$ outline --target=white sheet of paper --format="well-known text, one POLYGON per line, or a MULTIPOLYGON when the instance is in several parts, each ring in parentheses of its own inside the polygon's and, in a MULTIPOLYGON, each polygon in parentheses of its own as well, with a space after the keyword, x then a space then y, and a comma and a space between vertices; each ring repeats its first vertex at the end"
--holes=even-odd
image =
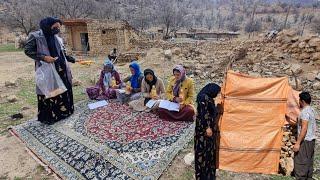
POLYGON ((180 106, 178 103, 176 103, 166 100, 161 100, 159 106, 161 108, 167 109, 167 110, 171 111, 175 111, 179 112, 180 106))
POLYGON ((100 101, 94 103, 88 104, 89 109, 94 109, 105 106, 109 103, 108 102, 104 100, 100 101))
POLYGON ((152 108, 157 101, 158 100, 154 100, 152 99, 148 101, 146 105, 148 108, 152 108))
POLYGON ((123 93, 127 92, 123 89, 118 89, 119 93, 123 94, 123 93))

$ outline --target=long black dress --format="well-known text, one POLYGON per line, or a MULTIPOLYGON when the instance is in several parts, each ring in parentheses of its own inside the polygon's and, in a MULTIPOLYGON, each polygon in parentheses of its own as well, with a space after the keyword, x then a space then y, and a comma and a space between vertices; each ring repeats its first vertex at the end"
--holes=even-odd
MULTIPOLYGON (((69 58, 64 56, 64 52, 56 47, 56 40, 54 36, 55 34, 51 29, 51 27, 54 23, 59 22, 61 23, 61 21, 55 18, 49 18, 43 19, 40 23, 40 27, 45 37, 47 42, 48 48, 52 57, 59 57, 54 63, 57 71, 59 75, 67 89, 67 91, 53 98, 45 99, 45 96, 37 94, 38 106, 38 120, 44 123, 48 124, 52 124, 73 114, 74 110, 72 84, 71 80, 67 76, 67 65, 65 59, 69 60, 69 58)), ((39 55, 37 51, 37 44, 35 36, 30 36, 25 46, 25 54, 33 59, 38 61, 43 59, 44 55, 39 55)))
POLYGON ((195 132, 194 140, 195 142, 194 146, 195 156, 195 162, 196 180, 215 180, 216 160, 216 120, 217 112, 213 98, 215 98, 220 91, 220 87, 216 84, 210 83, 203 88, 199 93, 197 97, 197 113, 195 132), (206 136, 206 130, 209 126, 213 132, 213 136, 210 137, 206 136))

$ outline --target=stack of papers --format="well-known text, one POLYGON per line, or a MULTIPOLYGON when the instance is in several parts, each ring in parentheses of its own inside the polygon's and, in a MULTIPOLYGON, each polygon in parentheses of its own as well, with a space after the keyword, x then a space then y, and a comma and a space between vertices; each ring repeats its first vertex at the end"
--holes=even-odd
POLYGON ((170 111, 174 111, 179 112, 180 106, 178 103, 176 103, 166 100, 161 100, 159 106, 161 108, 166 109, 170 111))

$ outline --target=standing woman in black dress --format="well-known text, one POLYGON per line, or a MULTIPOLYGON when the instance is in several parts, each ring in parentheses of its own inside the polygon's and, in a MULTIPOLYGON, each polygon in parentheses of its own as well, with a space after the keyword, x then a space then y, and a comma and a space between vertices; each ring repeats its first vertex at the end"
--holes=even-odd
POLYGON ((70 69, 67 61, 74 63, 75 59, 69 56, 66 56, 62 40, 57 34, 60 32, 60 28, 62 24, 62 21, 56 18, 52 17, 48 17, 41 20, 40 23, 40 30, 31 33, 26 43, 25 48, 25 54, 31 58, 35 60, 35 65, 36 69, 40 67, 42 62, 53 63, 55 68, 61 79, 67 89, 64 93, 47 99, 38 88, 36 89, 38 104, 38 120, 44 123, 48 124, 52 124, 62 119, 69 117, 74 111, 73 97, 72 88, 72 78, 70 69))
POLYGON ((217 129, 216 125, 217 109, 214 102, 214 98, 218 95, 221 89, 219 85, 212 83, 210 83, 203 87, 197 96, 197 111, 195 133, 194 139, 195 143, 194 145, 195 155, 195 162, 196 180, 215 180, 216 160, 216 129, 217 129))

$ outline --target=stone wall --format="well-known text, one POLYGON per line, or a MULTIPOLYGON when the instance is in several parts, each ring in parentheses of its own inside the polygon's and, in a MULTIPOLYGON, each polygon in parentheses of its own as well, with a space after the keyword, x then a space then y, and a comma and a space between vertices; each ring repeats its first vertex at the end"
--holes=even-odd
POLYGON ((72 37, 71 30, 70 28, 66 26, 62 26, 61 31, 62 32, 61 35, 62 37, 67 50, 67 52, 69 55, 72 51, 72 37))
POLYGON ((121 21, 97 20, 88 19, 86 22, 87 25, 71 25, 63 26, 62 33, 63 31, 63 37, 69 51, 78 51, 82 50, 81 45, 80 37, 80 33, 84 33, 87 32, 88 34, 90 49, 89 54, 95 56, 103 55, 107 55, 113 48, 117 48, 119 53, 129 51, 135 46, 135 42, 140 39, 136 32, 130 25, 126 23, 121 21))
POLYGON ((81 42, 80 33, 87 33, 87 26, 83 25, 79 25, 75 26, 64 26, 64 29, 62 30, 64 33, 64 40, 67 45, 68 49, 72 51, 82 51, 83 49, 81 42))
POLYGON ((137 39, 138 37, 132 28, 126 24, 122 22, 102 21, 93 20, 87 24, 89 36, 90 52, 91 55, 105 55, 109 53, 113 48, 117 48, 118 52, 122 52, 129 51, 132 47, 132 42, 131 44, 132 39, 137 39))

